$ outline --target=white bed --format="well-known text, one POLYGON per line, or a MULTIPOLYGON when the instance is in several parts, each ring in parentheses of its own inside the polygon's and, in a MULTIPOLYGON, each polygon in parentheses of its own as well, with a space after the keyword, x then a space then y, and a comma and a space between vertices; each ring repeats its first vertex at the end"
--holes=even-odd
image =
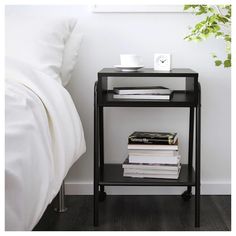
MULTIPOLYGON (((78 34, 73 40, 69 37, 73 34, 74 27, 69 28, 67 38, 60 38, 63 48, 57 46, 54 38, 50 44, 50 39, 46 38, 48 43, 47 48, 54 46, 49 55, 47 50, 43 52, 46 48, 42 49, 37 45, 37 50, 30 44, 31 51, 24 45, 28 51, 24 54, 18 54, 22 50, 19 37, 14 39, 14 34, 17 34, 18 28, 24 21, 24 17, 21 15, 17 22, 17 17, 7 19, 6 34, 8 45, 6 45, 6 55, 5 106, 5 218, 5 230, 32 230, 39 220, 48 205, 57 194, 64 178, 75 161, 85 152, 86 148, 83 129, 78 113, 69 94, 63 85, 67 83, 73 69, 72 64, 75 64, 75 54, 71 60, 70 55, 65 49, 70 49, 78 39, 78 34), (37 55, 43 56, 47 55, 45 61, 40 58, 37 62, 37 55), (34 53, 38 50, 38 54, 34 53)), ((56 27, 52 24, 54 31, 51 30, 49 25, 48 32, 55 34, 56 27)), ((63 36, 62 31, 58 35, 63 36)), ((29 25, 32 27, 32 20, 29 25)), ((46 47, 42 42, 41 46, 46 47)), ((34 37, 38 37, 37 32, 34 37)), ((59 28, 61 27, 57 20, 59 28)), ((28 33, 32 34, 32 30, 28 33)), ((32 39, 28 39, 30 43, 32 39)))

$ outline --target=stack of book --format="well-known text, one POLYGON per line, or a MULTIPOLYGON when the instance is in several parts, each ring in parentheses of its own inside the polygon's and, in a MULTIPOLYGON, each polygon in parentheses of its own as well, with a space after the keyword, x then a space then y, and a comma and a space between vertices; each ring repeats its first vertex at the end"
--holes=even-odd
POLYGON ((134 132, 129 136, 128 141, 128 157, 124 162, 122 166, 124 171, 124 176, 131 177, 152 178, 178 179, 181 167, 180 160, 180 156, 178 150, 178 140, 177 133, 157 132, 134 132))
POLYGON ((150 99, 165 100, 169 100, 171 95, 171 90, 165 87, 159 86, 152 86, 150 87, 117 87, 113 88, 114 95, 113 93, 113 98, 118 99, 150 99))

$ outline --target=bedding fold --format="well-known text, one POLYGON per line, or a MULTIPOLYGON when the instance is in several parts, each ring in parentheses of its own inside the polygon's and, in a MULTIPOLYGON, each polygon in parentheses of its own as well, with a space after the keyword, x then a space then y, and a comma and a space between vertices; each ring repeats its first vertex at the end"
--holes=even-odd
POLYGON ((39 220, 48 205, 57 194, 64 178, 75 161, 85 152, 86 148, 82 124, 71 97, 65 88, 55 80, 31 67, 18 61, 7 59, 6 64, 5 97, 5 200, 5 220, 6 230, 32 230, 39 220))

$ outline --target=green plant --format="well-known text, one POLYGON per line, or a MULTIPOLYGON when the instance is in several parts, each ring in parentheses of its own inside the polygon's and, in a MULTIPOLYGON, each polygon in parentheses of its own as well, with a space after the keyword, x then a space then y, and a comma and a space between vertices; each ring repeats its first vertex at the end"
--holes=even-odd
POLYGON ((213 6, 205 5, 185 5, 183 10, 193 10, 193 13, 197 16, 203 15, 205 18, 195 25, 194 28, 190 28, 191 33, 184 38, 185 40, 198 42, 204 40, 205 40, 211 36, 213 36, 218 39, 223 39, 226 44, 226 52, 227 56, 223 60, 219 59, 213 52, 212 56, 215 61, 216 66, 224 65, 224 67, 231 67, 231 5, 211 5, 213 6))

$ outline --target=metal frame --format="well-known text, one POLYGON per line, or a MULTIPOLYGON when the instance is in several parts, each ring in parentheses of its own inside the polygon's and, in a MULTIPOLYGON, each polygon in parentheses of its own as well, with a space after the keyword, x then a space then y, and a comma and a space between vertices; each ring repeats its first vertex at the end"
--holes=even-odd
POLYGON ((56 204, 58 205, 54 208, 54 212, 55 211, 59 213, 62 213, 67 211, 67 207, 65 207, 65 186, 64 179, 61 186, 61 187, 57 195, 55 201, 56 199, 56 204))
POLYGON ((94 89, 94 226, 97 226, 98 224, 98 214, 99 194, 99 176, 98 153, 98 115, 97 96, 97 82, 95 82, 94 89))
POLYGON ((195 182, 196 180, 195 189, 195 225, 196 227, 200 227, 200 178, 201 164, 201 160, 200 156, 201 152, 201 87, 199 82, 198 85, 198 101, 196 109, 196 144, 195 149, 196 147, 195 154, 195 170, 196 168, 195 175, 195 182))
MULTIPOLYGON (((104 186, 99 186, 99 182, 100 176, 103 172, 104 158, 104 148, 103 113, 103 106, 98 106, 98 83, 96 80, 94 88, 94 226, 98 226, 99 216, 99 194, 104 193, 104 186)), ((201 91, 200 82, 197 85, 197 104, 190 106, 189 119, 189 140, 188 163, 189 170, 190 172, 192 167, 193 161, 193 149, 194 127, 194 109, 196 110, 195 123, 195 186, 195 227, 200 227, 200 170, 201 134, 201 91)), ((187 186, 187 192, 191 195, 192 186, 187 186)))

